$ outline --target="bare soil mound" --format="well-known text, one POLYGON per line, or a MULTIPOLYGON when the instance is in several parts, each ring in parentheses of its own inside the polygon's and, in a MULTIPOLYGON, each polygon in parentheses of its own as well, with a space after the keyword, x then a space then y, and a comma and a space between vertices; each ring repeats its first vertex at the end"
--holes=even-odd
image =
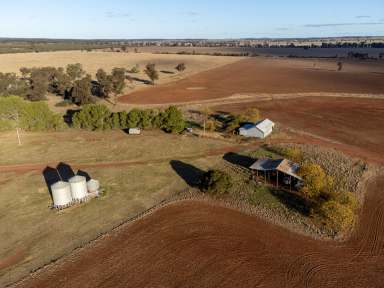
POLYGON ((310 61, 248 58, 243 60, 224 66, 200 73, 176 82, 140 91, 121 97, 120 102, 135 104, 157 104, 180 103, 228 97, 235 94, 270 93, 294 93, 317 92, 348 93, 358 93, 379 94, 384 92, 384 85, 381 74, 370 72, 365 66, 354 65, 344 71, 336 72, 337 65, 328 61, 324 64, 318 61, 314 64, 310 61), (201 90, 188 89, 192 87, 204 87, 207 89, 201 90), (313 65, 317 65, 314 69, 313 65))
POLYGON ((358 229, 352 239, 347 242, 326 242, 300 236, 282 228, 267 223, 257 218, 229 209, 192 201, 174 204, 117 231, 72 256, 25 281, 19 287, 256 287, 381 287, 384 280, 384 192, 384 178, 374 178, 368 185, 368 195, 358 229))

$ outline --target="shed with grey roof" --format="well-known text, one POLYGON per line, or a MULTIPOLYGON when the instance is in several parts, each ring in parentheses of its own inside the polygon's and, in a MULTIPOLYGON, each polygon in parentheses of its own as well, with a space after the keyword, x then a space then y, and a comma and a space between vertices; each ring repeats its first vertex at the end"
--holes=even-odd
POLYGON ((239 135, 246 137, 263 139, 267 137, 273 132, 273 128, 275 127, 275 123, 268 119, 265 119, 255 124, 251 123, 244 124, 244 125, 239 128, 239 135))

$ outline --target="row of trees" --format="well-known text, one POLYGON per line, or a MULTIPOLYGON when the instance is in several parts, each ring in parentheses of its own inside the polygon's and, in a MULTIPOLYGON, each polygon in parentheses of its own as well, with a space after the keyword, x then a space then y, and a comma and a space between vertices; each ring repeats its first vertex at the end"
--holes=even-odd
MULTIPOLYGON (((66 65, 65 69, 62 67, 21 68, 20 71, 22 76, 18 77, 15 73, 0 73, 0 96, 16 95, 32 101, 38 101, 46 99, 46 93, 52 93, 58 95, 71 102, 80 105, 93 103, 95 99, 93 96, 104 98, 109 98, 111 94, 117 95, 122 93, 126 85, 125 80, 130 78, 126 76, 127 70, 124 68, 113 68, 110 74, 100 68, 96 74, 96 81, 93 80, 91 75, 86 73, 80 63, 66 65)), ((146 65, 144 72, 149 78, 153 85, 159 78, 159 74, 154 63, 150 63, 146 65)), ((182 73, 186 68, 185 63, 181 63, 174 68, 182 73)), ((139 73, 138 67, 135 67, 134 73, 139 73)))
POLYGON ((21 77, 17 77, 16 73, 0 73, 0 96, 16 95, 32 101, 36 101, 45 100, 47 93, 55 94, 69 100, 74 103, 80 105, 94 102, 92 96, 97 96, 107 98, 111 92, 117 94, 121 93, 125 86, 125 72, 124 68, 114 68, 110 76, 100 68, 96 76, 97 82, 93 81, 91 76, 84 71, 80 63, 67 65, 65 70, 63 67, 20 68, 21 77))
POLYGON ((85 105, 82 110, 76 113, 75 114, 72 119, 73 127, 91 130, 99 130, 118 129, 135 128, 137 127, 145 129, 150 128, 159 128, 170 133, 180 133, 185 129, 186 125, 182 112, 174 106, 171 106, 164 110, 158 110, 148 109, 146 110, 134 109, 129 112, 124 111, 120 112, 111 112, 105 105, 95 104, 85 105))

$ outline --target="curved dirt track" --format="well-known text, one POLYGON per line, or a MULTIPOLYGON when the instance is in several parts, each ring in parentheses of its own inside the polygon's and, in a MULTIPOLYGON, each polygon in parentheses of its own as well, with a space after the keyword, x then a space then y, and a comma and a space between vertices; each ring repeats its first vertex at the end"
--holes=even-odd
POLYGON ((349 71, 338 72, 334 70, 337 62, 330 65, 327 61, 327 67, 317 69, 312 67, 313 61, 308 60, 304 66, 303 61, 257 58, 248 58, 237 62, 197 74, 176 82, 139 91, 119 98, 120 102, 132 104, 154 104, 183 103, 228 97, 235 94, 274 93, 296 93, 323 92, 346 93, 377 94, 383 93, 384 87, 381 73, 369 72, 357 66, 349 71))
POLYGON ((298 235, 254 217, 233 210, 195 201, 180 202, 159 210, 147 217, 124 227, 59 263, 42 271, 24 283, 20 283, 19 287, 365 287, 381 287, 384 282, 384 177, 371 179, 368 185, 368 193, 360 223, 353 237, 345 243, 320 241, 298 235))

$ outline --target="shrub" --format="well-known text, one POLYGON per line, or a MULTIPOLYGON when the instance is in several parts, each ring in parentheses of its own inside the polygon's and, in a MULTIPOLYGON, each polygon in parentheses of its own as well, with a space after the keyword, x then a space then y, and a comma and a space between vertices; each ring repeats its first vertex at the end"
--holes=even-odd
POLYGON ((79 112, 74 115, 73 120, 73 125, 75 128, 79 128, 93 130, 103 130, 111 128, 110 123, 111 113, 108 108, 104 105, 96 104, 87 104, 89 105, 84 105, 83 109, 79 112))
POLYGON ((306 197, 310 199, 315 199, 319 197, 323 191, 329 191, 330 185, 331 187, 333 182, 331 177, 327 176, 323 169, 319 165, 311 163, 305 163, 301 166, 298 174, 303 178, 304 182, 304 186, 299 191, 306 197))
POLYGON ((207 120, 205 126, 206 130, 211 132, 215 131, 217 126, 215 121, 213 120, 207 120))
POLYGON ((239 115, 240 121, 243 122, 250 122, 255 123, 259 121, 261 117, 260 114, 259 110, 255 108, 249 108, 251 109, 247 109, 246 112, 243 113, 239 115))
POLYGON ((173 106, 171 106, 168 108, 159 115, 161 118, 161 128, 165 130, 166 132, 171 133, 180 133, 185 130, 186 124, 182 113, 177 107, 173 106))
POLYGON ((185 63, 182 63, 178 64, 175 68, 177 71, 182 72, 186 70, 186 67, 185 63))
POLYGON ((212 195, 218 195, 227 194, 231 188, 233 184, 233 183, 232 179, 230 175, 222 171, 218 170, 210 170, 202 176, 201 183, 201 189, 205 192, 212 195))
POLYGON ((327 201, 320 206, 319 213, 323 219, 324 224, 329 228, 337 232, 343 231, 351 227, 354 221, 354 213, 352 209, 335 201, 327 201))

